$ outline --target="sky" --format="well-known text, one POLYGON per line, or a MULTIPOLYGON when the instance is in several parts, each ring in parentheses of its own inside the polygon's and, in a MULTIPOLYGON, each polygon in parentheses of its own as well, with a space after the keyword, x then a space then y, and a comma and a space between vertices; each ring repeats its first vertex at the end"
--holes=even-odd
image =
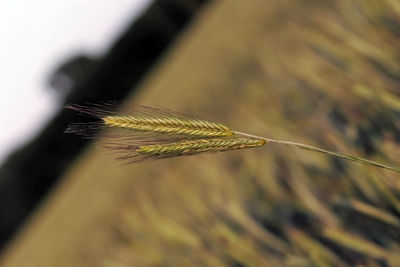
POLYGON ((139 15, 153 0, 37 0, 33 1, 19 0, 8 1, 0 1, 0 155, 0 164, 11 151, 28 140, 40 130, 55 113, 59 107, 55 93, 47 87, 47 81, 49 76, 56 67, 65 60, 77 54, 84 53, 91 55, 100 55, 107 51, 114 41, 124 30, 135 16, 139 15))

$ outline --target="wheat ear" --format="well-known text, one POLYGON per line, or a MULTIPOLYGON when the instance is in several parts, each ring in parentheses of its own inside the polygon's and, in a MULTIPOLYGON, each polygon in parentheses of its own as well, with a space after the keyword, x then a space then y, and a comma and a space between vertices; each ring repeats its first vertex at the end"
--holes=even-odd
MULTIPOLYGON (((326 154, 351 161, 395 171, 400 173, 400 168, 383 164, 370 160, 355 156, 323 149, 304 144, 287 141, 277 140, 235 131, 221 124, 197 119, 189 119, 170 111, 143 106, 135 108, 131 114, 123 115, 119 115, 115 114, 115 106, 110 104, 102 105, 97 104, 90 106, 69 105, 68 108, 97 117, 103 122, 103 127, 122 129, 126 132, 126 138, 116 143, 107 146, 107 147, 126 154, 119 159, 129 159, 133 162, 151 159, 155 159, 196 154, 204 152, 214 152, 262 146, 266 143, 273 143, 282 144, 302 149, 326 154), (163 139, 153 139, 152 133, 156 133, 162 135, 163 139), (133 138, 133 134, 137 132, 144 133, 140 138, 133 138), (246 138, 236 136, 246 136, 246 138)), ((71 126, 66 131, 80 134, 91 131, 98 126, 95 124, 89 124, 89 127, 80 124, 71 126)))
POLYGON ((144 145, 127 145, 123 146, 119 145, 110 146, 107 148, 111 148, 123 153, 123 155, 117 159, 127 160, 133 162, 143 161, 157 159, 191 155, 207 152, 211 153, 234 150, 257 147, 264 145, 266 141, 262 139, 257 139, 245 137, 237 138, 213 138, 186 140, 176 142, 144 145))
POLYGON ((233 132, 226 126, 216 123, 194 119, 186 119, 174 117, 159 117, 137 116, 107 116, 102 119, 106 127, 111 127, 124 128, 133 130, 166 133, 184 134, 202 137, 221 137, 233 135, 233 132))
POLYGON ((93 129, 104 127, 116 129, 127 129, 142 132, 148 132, 164 134, 168 134, 187 135, 197 137, 225 137, 233 135, 233 131, 227 127, 221 124, 198 119, 188 119, 177 113, 169 110, 163 110, 151 107, 141 106, 136 106, 125 115, 117 114, 117 108, 115 104, 92 104, 87 106, 75 105, 67 105, 66 108, 90 115, 99 119, 103 122, 103 125, 94 124, 90 125, 72 124, 66 131, 84 135, 88 134, 93 129))

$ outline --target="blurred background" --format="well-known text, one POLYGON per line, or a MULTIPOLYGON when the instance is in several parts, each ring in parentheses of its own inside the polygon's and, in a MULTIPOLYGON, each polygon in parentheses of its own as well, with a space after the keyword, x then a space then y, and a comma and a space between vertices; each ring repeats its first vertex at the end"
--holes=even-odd
POLYGON ((223 123, 236 130, 273 138, 294 141, 364 157, 391 165, 400 165, 400 4, 395 0, 326 0, 322 1, 290 0, 235 0, 225 1, 185 0, 55 1, 41 0, 30 3, 6 2, 0 4, 1 61, 0 120, 2 127, 0 136, 0 265, 5 266, 325 266, 400 266, 400 174, 277 145, 248 150, 163 160, 144 164, 124 165, 86 140, 63 133, 69 123, 88 121, 75 112, 63 109, 64 105, 118 101, 124 106, 139 104, 166 107, 202 118, 223 123))
POLYGON ((138 0, 120 1, 116 4, 112 1, 51 1, 44 0, 33 3, 2 3, 0 7, 2 20, 0 28, 2 35, 1 66, 3 90, 1 90, 1 123, 4 127, 0 137, 0 159, 1 163, 0 178, 0 244, 4 245, 40 200, 49 190, 83 147, 85 141, 64 134, 65 127, 74 119, 76 114, 68 114, 62 107, 67 103, 79 103, 117 100, 121 101, 149 69, 191 18, 204 1, 164 1, 138 0))

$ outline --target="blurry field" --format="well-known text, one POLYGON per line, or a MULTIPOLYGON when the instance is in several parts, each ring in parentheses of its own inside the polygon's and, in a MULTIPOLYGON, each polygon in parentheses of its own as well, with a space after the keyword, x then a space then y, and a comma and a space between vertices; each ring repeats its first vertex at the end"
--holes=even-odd
MULTIPOLYGON (((99 266, 114 267, 137 266, 400 266, 400 177, 397 173, 337 160, 327 156, 277 145, 267 145, 262 148, 164 160, 127 166, 113 160, 111 156, 93 147, 80 157, 26 228, 10 247, 3 259, 3 266, 99 266)), ((139 94, 134 95, 125 105, 136 103, 168 107, 198 117, 226 124, 234 129, 268 137, 299 142, 362 156, 389 164, 400 165, 400 4, 395 0, 358 1, 254 0, 213 1, 203 12, 142 84, 139 94)))

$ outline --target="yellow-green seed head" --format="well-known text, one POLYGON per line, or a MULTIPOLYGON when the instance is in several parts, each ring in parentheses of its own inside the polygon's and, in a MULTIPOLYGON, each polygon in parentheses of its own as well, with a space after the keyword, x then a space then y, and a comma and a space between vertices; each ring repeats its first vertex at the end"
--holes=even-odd
POLYGON ((159 158, 179 156, 196 154, 204 152, 217 152, 240 149, 256 147, 264 145, 266 141, 261 139, 243 138, 215 138, 211 139, 202 139, 186 140, 178 142, 159 144, 145 145, 139 146, 136 150, 138 156, 146 157, 151 158, 159 158))
POLYGON ((129 129, 140 131, 144 131, 173 134, 183 134, 204 137, 224 137, 233 135, 233 132, 226 126, 216 123, 194 119, 187 119, 172 117, 157 117, 135 116, 108 116, 101 118, 107 127, 113 127, 129 129))

